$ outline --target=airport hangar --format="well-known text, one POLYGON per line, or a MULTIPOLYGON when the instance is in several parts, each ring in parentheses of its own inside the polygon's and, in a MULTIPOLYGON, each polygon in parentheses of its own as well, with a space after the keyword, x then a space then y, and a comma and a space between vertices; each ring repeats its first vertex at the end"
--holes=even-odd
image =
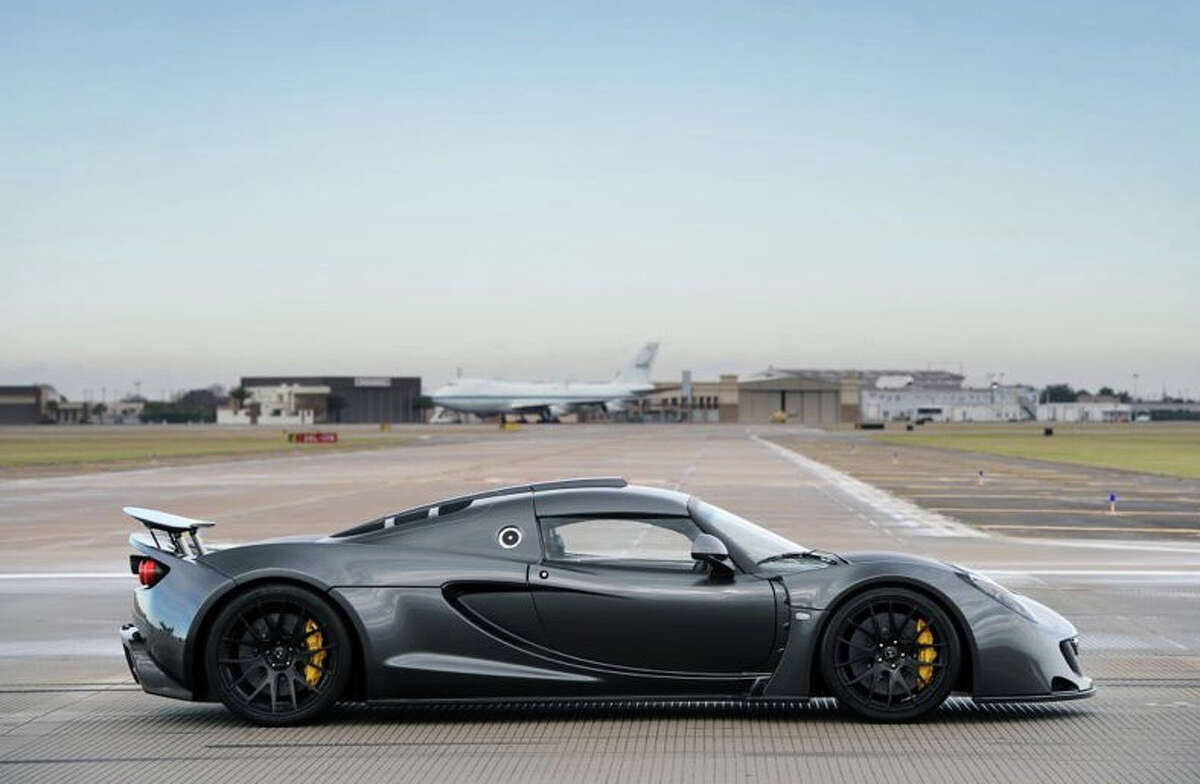
POLYGON ((88 421, 88 403, 80 401, 71 402, 57 392, 53 386, 46 384, 0 386, 0 425, 52 424, 56 423, 73 424, 88 421))
POLYGON ((936 418, 955 418, 979 421, 1024 418, 1017 415, 1009 399, 1027 387, 995 387, 988 389, 963 389, 964 375, 938 370, 769 369, 739 381, 734 375, 722 375, 717 382, 658 383, 643 403, 642 414, 645 419, 669 421, 734 422, 744 424, 772 422, 779 412, 786 412, 788 422, 818 427, 880 419, 904 418, 911 415, 907 409, 922 401, 936 401, 942 413, 936 418))

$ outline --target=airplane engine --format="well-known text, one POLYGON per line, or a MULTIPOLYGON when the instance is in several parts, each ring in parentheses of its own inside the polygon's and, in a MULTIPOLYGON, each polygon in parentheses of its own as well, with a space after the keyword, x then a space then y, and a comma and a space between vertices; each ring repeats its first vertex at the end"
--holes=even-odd
POLYGON ((627 402, 623 399, 615 399, 604 402, 603 406, 606 412, 611 413, 621 413, 627 411, 627 402))

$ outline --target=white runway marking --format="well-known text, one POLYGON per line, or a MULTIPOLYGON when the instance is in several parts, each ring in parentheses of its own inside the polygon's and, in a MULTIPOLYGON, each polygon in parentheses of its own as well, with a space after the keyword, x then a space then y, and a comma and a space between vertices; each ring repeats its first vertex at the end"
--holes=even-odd
POLYGON ((45 580, 68 579, 136 579, 134 574, 127 572, 58 572, 54 573, 0 573, 0 580, 45 580))
POLYGON ((1138 541, 1120 540, 1095 540, 1087 541, 1063 539, 1034 539, 1013 537, 1011 541, 1038 546, 1070 547, 1095 549, 1118 550, 1124 552, 1140 551, 1147 552, 1161 552, 1177 554, 1200 554, 1200 547, 1190 546, 1184 543, 1174 543, 1152 544, 1138 541))
POLYGON ((1052 569, 1004 570, 983 569, 979 569, 989 575, 1008 576, 1081 576, 1102 578, 1115 577, 1192 577, 1200 580, 1200 570, 1116 570, 1052 569))
POLYGON ((26 658, 52 656, 57 657, 119 657, 123 655, 121 643, 115 632, 110 638, 52 640, 24 641, 0 641, 0 658, 26 658))
POLYGON ((883 525, 901 526, 913 535, 924 536, 986 538, 988 534, 941 514, 923 509, 890 493, 789 449, 762 438, 756 434, 750 434, 752 439, 849 496, 854 500, 875 510, 884 521, 883 525))

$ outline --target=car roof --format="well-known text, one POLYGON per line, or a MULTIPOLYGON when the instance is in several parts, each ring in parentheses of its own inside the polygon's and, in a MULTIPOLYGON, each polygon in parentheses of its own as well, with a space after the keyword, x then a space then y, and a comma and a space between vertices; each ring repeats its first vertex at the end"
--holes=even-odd
POLYGON ((581 515, 637 515, 682 517, 688 515, 688 495, 676 491, 644 486, 629 485, 621 488, 600 487, 557 489, 538 492, 534 494, 534 506, 538 517, 567 517, 581 515))
POLYGON ((632 485, 621 477, 583 477, 509 486, 446 499, 403 510, 355 526, 349 529, 333 534, 331 538, 343 538, 361 535, 428 518, 449 516, 466 509, 479 500, 528 493, 533 493, 539 515, 561 516, 589 512, 612 514, 636 513, 681 516, 687 514, 687 495, 669 490, 632 485))

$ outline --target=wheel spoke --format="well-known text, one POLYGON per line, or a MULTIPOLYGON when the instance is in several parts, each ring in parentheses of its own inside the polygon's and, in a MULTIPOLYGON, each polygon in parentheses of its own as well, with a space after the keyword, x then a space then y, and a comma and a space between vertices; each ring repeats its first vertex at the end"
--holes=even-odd
POLYGON ((237 664, 241 665, 252 662, 258 662, 262 660, 262 656, 255 655, 255 656, 240 658, 219 658, 217 663, 224 664, 237 664))
POLYGON ((880 679, 886 677, 884 671, 875 671, 876 676, 871 682, 870 687, 870 691, 868 694, 868 701, 871 702, 882 701, 882 699, 876 692, 876 687, 880 679))
POLYGON ((305 689, 319 695, 324 693, 324 687, 321 686, 321 680, 316 685, 308 683, 307 679, 297 676, 293 676, 298 683, 305 689))
MULTIPOLYGON (((908 626, 909 622, 912 621, 916 611, 915 605, 909 605, 909 609, 897 631, 897 635, 903 635, 908 626)), ((904 640, 904 636, 898 636, 898 639, 904 640)))
POLYGON ((860 656, 840 661, 835 661, 834 664, 837 667, 844 667, 856 662, 865 661, 869 661, 875 657, 869 654, 864 656, 860 656))
POLYGON ((239 613, 237 616, 237 620, 241 622, 245 628, 249 631, 252 637, 257 638, 263 637, 256 627, 250 622, 246 620, 243 614, 239 613))
POLYGON ((290 616, 294 619, 289 632, 284 635, 290 639, 296 640, 298 633, 302 632, 305 625, 305 608, 296 603, 289 603, 289 607, 294 608, 296 612, 290 616))
POLYGON ((854 641, 844 638, 838 638, 838 641, 849 646, 863 650, 874 651, 876 647, 853 642, 854 641))
POLYGON ((877 673, 877 671, 873 668, 869 668, 857 677, 845 684, 848 686, 853 686, 861 682, 866 678, 877 673))
POLYGON ((268 671, 263 679, 245 699, 246 703, 251 703, 258 694, 274 680, 274 672, 268 668, 268 671))
POLYGON ((234 689, 239 683, 247 678, 251 674, 256 671, 257 667, 251 667, 244 670, 241 676, 240 676, 230 684, 230 689, 234 689))
POLYGON ((864 618, 853 622, 856 631, 861 633, 866 637, 877 641, 877 637, 867 625, 867 619, 864 618))
POLYGON ((267 628, 268 635, 273 638, 277 638, 279 631, 277 623, 278 619, 278 614, 276 614, 276 621, 272 622, 269 610, 265 610, 261 602, 257 606, 264 622, 267 628))

